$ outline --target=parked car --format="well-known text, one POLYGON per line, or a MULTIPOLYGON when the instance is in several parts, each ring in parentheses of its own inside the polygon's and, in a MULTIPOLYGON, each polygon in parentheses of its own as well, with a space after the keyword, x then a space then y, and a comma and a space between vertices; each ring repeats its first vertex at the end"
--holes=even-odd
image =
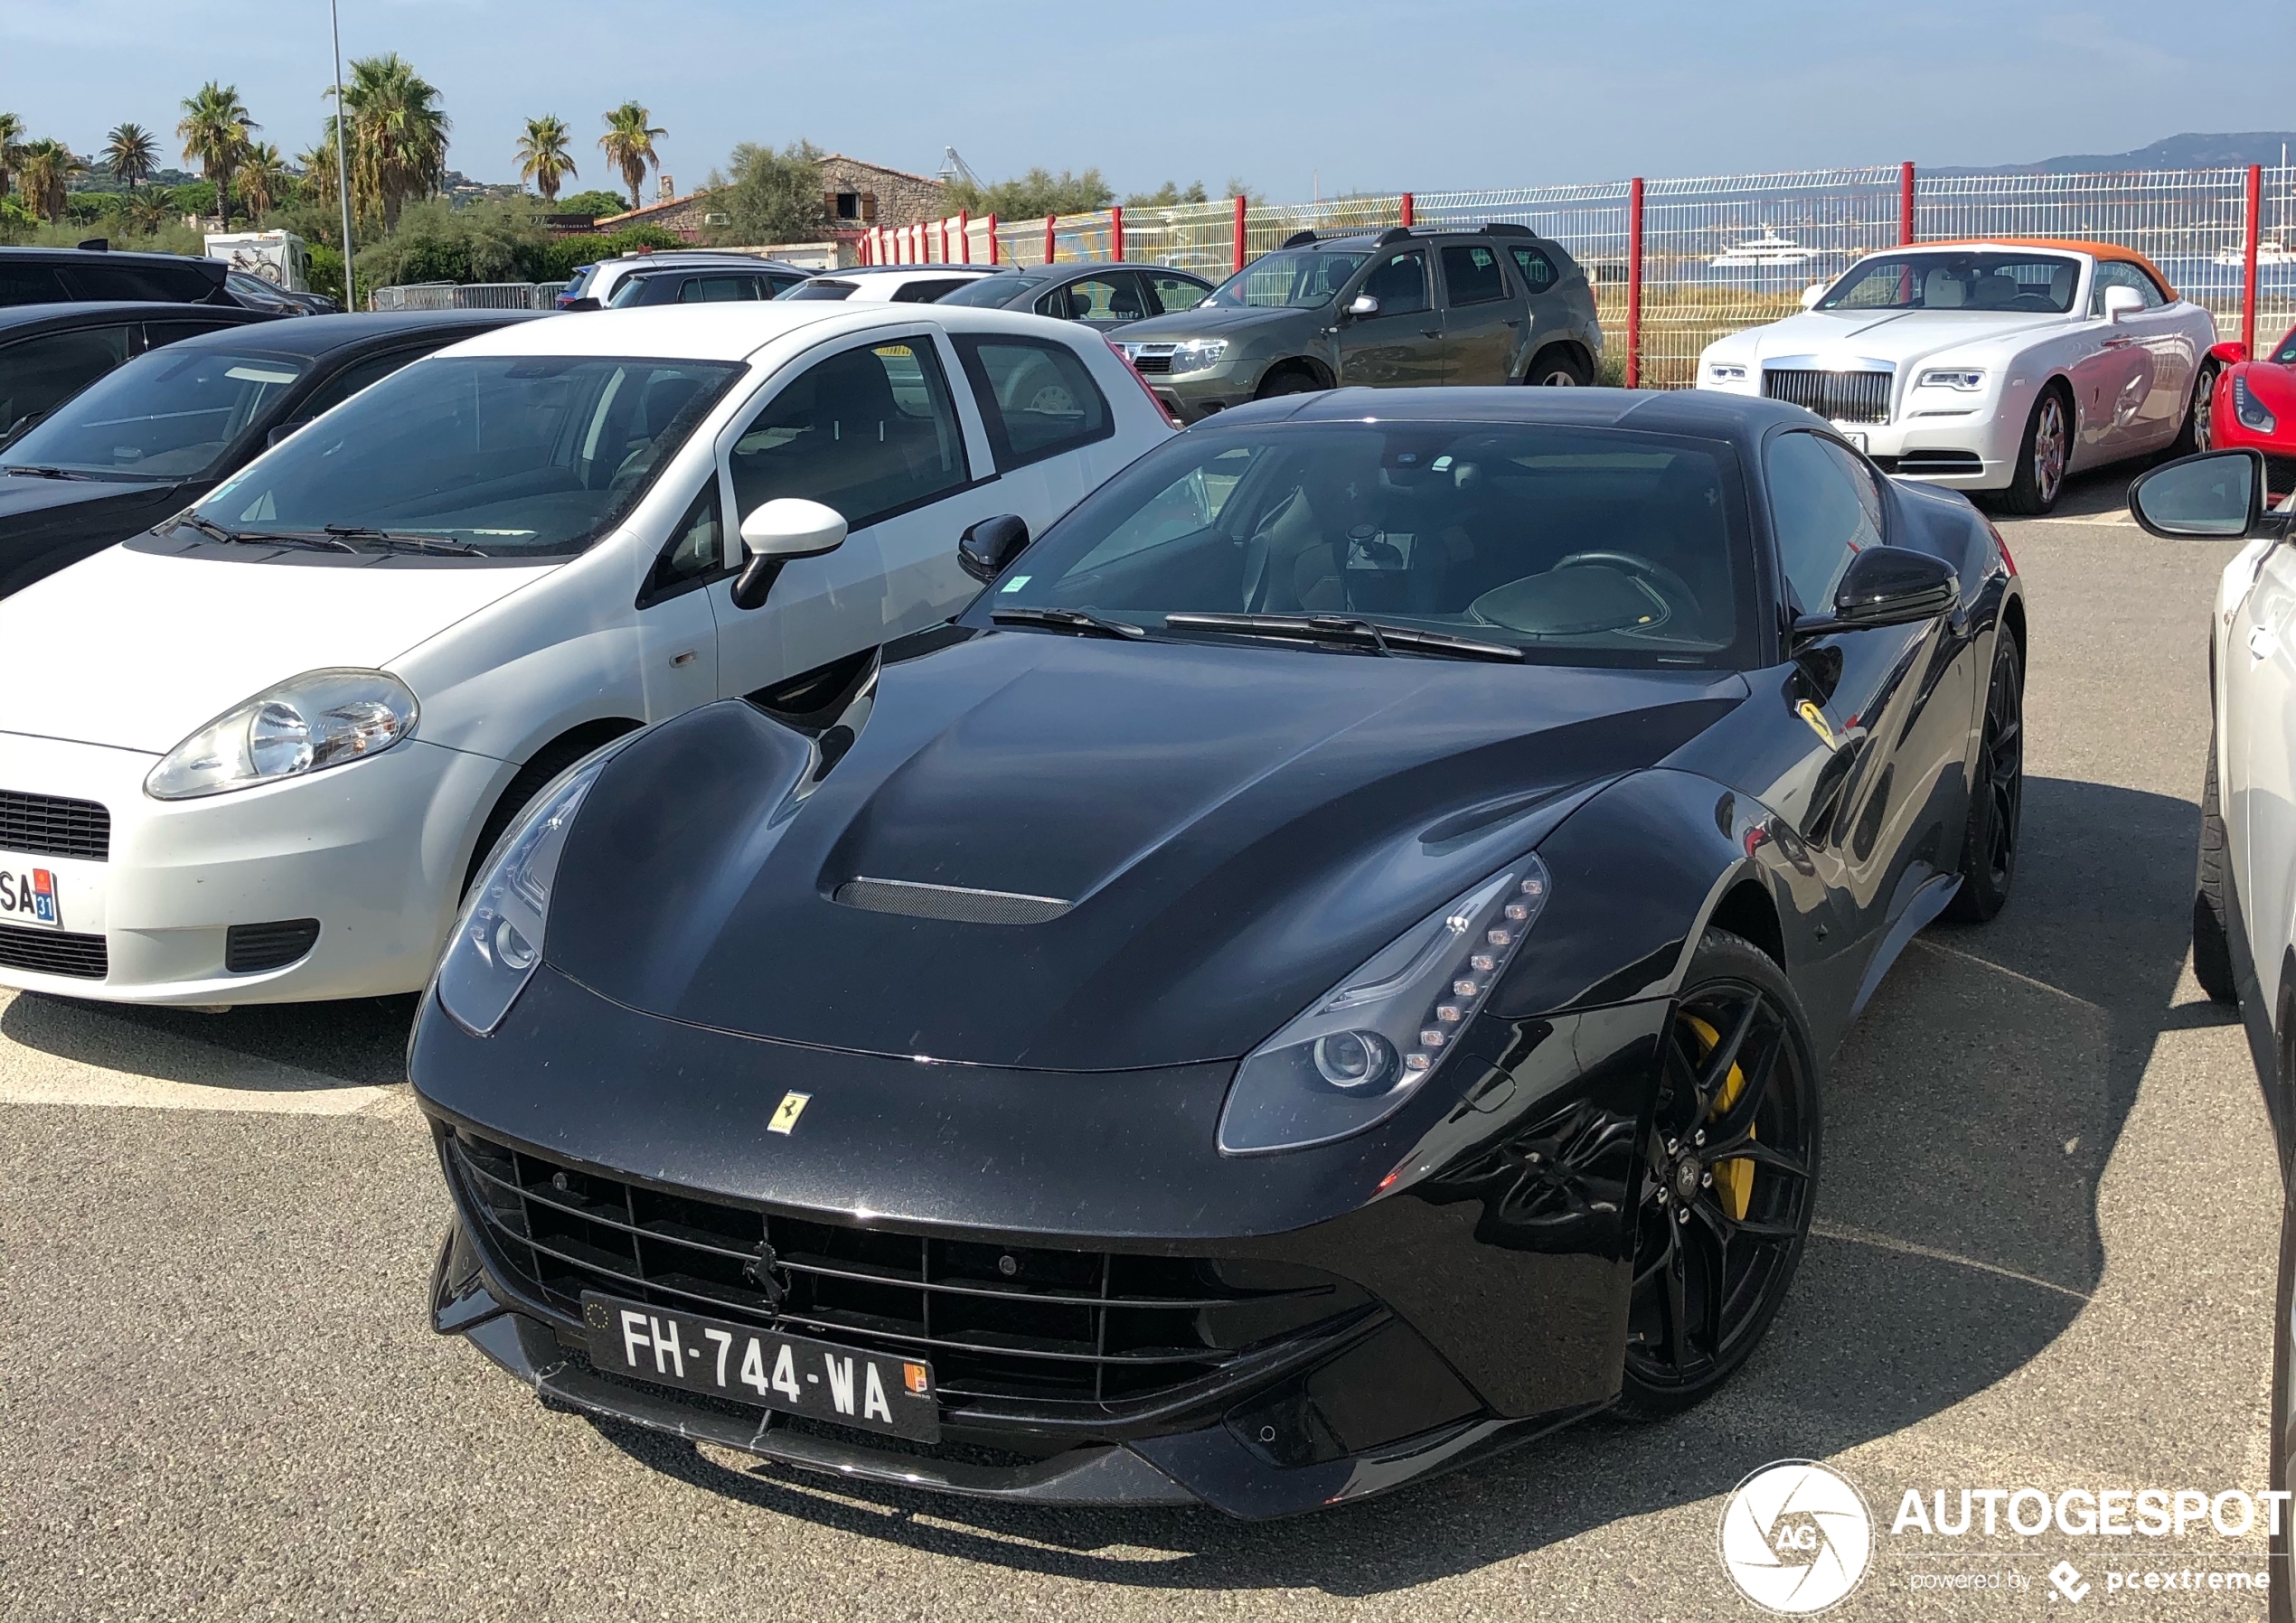
POLYGON ((456 1215, 433 1281, 433 1318, 555 1403, 853 1478, 1048 1503, 1204 1503, 1239 1516, 1283 1515, 1383 1490, 1613 1404, 1644 1418, 1687 1409, 1745 1363, 1787 1290, 1819 1193, 1823 1062, 1914 933, 1939 913, 1990 916, 2015 877, 2024 595, 1999 539, 1962 497, 1890 480, 1799 408, 1674 394, 1356 390, 1240 407, 1154 449, 1026 547, 1014 522, 977 525, 964 551, 989 588, 960 616, 786 700, 712 705, 616 742, 557 780, 486 865, 417 1019, 409 1073, 434 1126, 456 1215))
POLYGON ((1302 231, 1228 279, 1194 308, 1129 327, 1121 345, 1157 394, 1187 423, 1255 399, 1347 385, 1511 384, 1586 385, 1598 373, 1603 342, 1592 293, 1581 270, 1564 249, 1519 226, 1496 224, 1455 230, 1411 230, 1327 236, 1302 231))
POLYGON ((878 267, 858 267, 818 274, 777 296, 793 301, 933 303, 966 284, 995 274, 997 267, 930 264, 878 267))
POLYGON ((2200 361, 2216 340, 2213 315, 2181 297, 2144 255, 2111 244, 2032 239, 2000 239, 1895 249, 1870 255, 1804 295, 1805 313, 1717 340, 1699 356, 1698 388, 1786 399, 1825 416, 1890 472, 1971 492, 1993 493, 2009 511, 2034 515, 2054 508, 2068 474, 2172 446, 2191 448, 2200 361))
POLYGON ((1114 262, 1070 262, 1045 266, 1004 267, 943 295, 941 302, 973 307, 1016 309, 1082 323, 1106 332, 1151 316, 1191 310, 1212 291, 1214 284, 1191 273, 1158 265, 1114 262))
POLYGON ((955 614, 977 589, 952 549, 967 526, 1009 512, 1039 528, 1172 430, 1106 342, 1076 326, 1001 312, 758 305, 733 309, 673 307, 529 322, 484 333, 400 369, 258 456, 179 517, 0 600, 0 871, 53 876, 49 913, 0 926, 0 983, 109 1000, 210 1006, 409 992, 424 985, 474 868, 527 801, 567 765, 620 732, 727 697, 808 684, 810 672, 955 614))
POLYGON ((228 267, 220 260, 171 254, 112 252, 99 245, 71 249, 0 247, 0 306, 87 301, 193 303, 231 306, 237 304, 226 288, 228 267))
POLYGON ((2195 441, 2204 449, 2254 447, 2265 457, 2267 481, 2272 493, 2284 493, 2296 489, 2296 328, 2291 328, 2276 348, 2253 360, 2238 342, 2216 345, 2204 365, 2204 378, 2196 396, 2195 441))
POLYGON ((287 315, 340 313, 340 303, 324 295, 286 288, 247 272, 234 269, 227 272, 226 287, 234 301, 246 307, 287 315))
POLYGON ((221 327, 129 361, 61 404, 0 451, 0 598, 181 511, 278 439, 407 363, 446 344, 531 315, 493 311, 324 315, 261 328, 221 327))
POLYGON ((643 250, 576 267, 569 285, 554 297, 560 310, 586 310, 632 304, 736 301, 770 298, 814 273, 752 254, 722 250, 643 250), (634 278, 644 284, 637 293, 626 295, 626 284, 634 278), (692 294, 687 292, 689 278, 693 278, 692 294))
POLYGON ((101 303, 43 303, 0 308, 0 446, 5 446, 63 400, 131 358, 201 333, 271 319, 268 314, 232 305, 195 305, 154 302, 105 302, 101 303))

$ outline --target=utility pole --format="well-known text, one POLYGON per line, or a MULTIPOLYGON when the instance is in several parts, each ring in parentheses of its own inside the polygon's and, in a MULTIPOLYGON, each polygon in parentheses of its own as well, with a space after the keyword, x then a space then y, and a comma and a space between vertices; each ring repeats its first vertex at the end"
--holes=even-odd
POLYGON ((352 213, 348 192, 347 145, 349 124, 343 96, 338 5, 336 0, 330 0, 336 99, 336 149, 339 200, 343 241, 342 250, 345 311, 356 310, 353 268, 352 213))

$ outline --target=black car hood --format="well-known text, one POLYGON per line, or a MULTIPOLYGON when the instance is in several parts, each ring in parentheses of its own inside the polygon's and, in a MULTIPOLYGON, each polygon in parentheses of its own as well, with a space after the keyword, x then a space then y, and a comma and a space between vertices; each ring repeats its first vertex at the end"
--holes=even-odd
POLYGON ((1735 674, 1571 670, 1183 643, 1124 643, 1015 631, 991 633, 884 670, 856 743, 803 800, 791 793, 815 759, 806 741, 743 701, 712 706, 645 733, 611 761, 574 821, 555 889, 545 951, 564 973, 626 1006, 709 1027, 850 1051, 988 1065, 1074 1070, 1128 1069, 1241 1055, 1397 934, 1541 840, 1596 784, 1660 760, 1740 702, 1747 690, 1735 674), (1054 915, 1014 924, 915 915, 949 899, 890 913, 852 904, 862 878, 985 891, 1041 902, 955 898, 957 907, 1054 915))
POLYGON ((149 498, 155 500, 175 488, 174 483, 135 482, 101 479, 61 479, 0 473, 0 526, 24 521, 37 522, 63 510, 108 500, 149 498))

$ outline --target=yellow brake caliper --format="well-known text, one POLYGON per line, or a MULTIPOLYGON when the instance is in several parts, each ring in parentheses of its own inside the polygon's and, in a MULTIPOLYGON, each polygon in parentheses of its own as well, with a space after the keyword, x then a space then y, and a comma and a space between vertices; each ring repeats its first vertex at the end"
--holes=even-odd
MULTIPOLYGON (((1733 1221, 1744 1221, 1749 1209, 1755 1168, 1753 1160, 1738 1158, 1716 1162, 1710 1168, 1719 1202, 1733 1221)), ((1711 1121, 1726 1113, 1742 1093, 1746 1081, 1742 1067, 1734 1062, 1709 1110, 1707 1120, 1711 1121)), ((1699 1042, 1701 1061, 1719 1044, 1721 1035, 1709 1024, 1695 1015, 1683 1016, 1699 1042)))

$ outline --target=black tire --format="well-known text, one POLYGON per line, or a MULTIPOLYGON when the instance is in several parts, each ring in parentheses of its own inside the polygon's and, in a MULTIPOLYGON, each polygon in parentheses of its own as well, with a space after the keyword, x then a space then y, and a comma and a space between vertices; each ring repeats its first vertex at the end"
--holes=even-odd
POLYGON ((2053 384, 2043 390, 2028 417, 2011 484, 2001 494, 2001 503, 2008 511, 2026 515, 2043 515, 2053 509, 2061 495, 2072 449, 2074 408, 2064 389, 2053 384))
POLYGON ((1996 653, 1988 688, 1984 722, 1972 782, 1960 868, 1961 884, 1943 915, 1954 922, 1981 924, 1995 916, 2008 899, 2013 883, 2021 817, 2022 765, 2022 658, 2014 637, 2005 625, 1998 631, 1996 653))
POLYGON ((1818 1072, 1800 999, 1779 964, 1749 942, 1728 932, 1709 928, 1701 939, 1669 1020, 1650 1136, 1639 1159, 1625 1366, 1618 1410, 1629 1418, 1649 1420, 1680 1412, 1712 1394, 1744 1364, 1776 1314, 1797 1267, 1814 1206, 1822 1133, 1818 1072))
POLYGON ((2210 430, 2215 385, 2222 369, 2215 361, 2207 361, 2200 367, 2193 395, 2178 437, 2168 449, 2170 459, 2210 449, 2210 430))
POLYGON ((2192 952, 2195 978, 2213 1002, 2230 1007, 2238 1005, 2238 988, 2230 949, 2226 832, 2220 811, 2216 739, 2212 727, 2202 793, 2198 852, 2192 914, 2192 952))
POLYGON ((1586 387, 1592 380, 1589 371, 1574 352, 1565 347, 1556 346, 1539 352, 1533 358, 1523 378, 1524 385, 1545 387, 1586 387))
POLYGON ((1295 394, 1322 391, 1324 386, 1311 370, 1298 363, 1284 363, 1277 367, 1265 378, 1254 398, 1259 399, 1295 394))

